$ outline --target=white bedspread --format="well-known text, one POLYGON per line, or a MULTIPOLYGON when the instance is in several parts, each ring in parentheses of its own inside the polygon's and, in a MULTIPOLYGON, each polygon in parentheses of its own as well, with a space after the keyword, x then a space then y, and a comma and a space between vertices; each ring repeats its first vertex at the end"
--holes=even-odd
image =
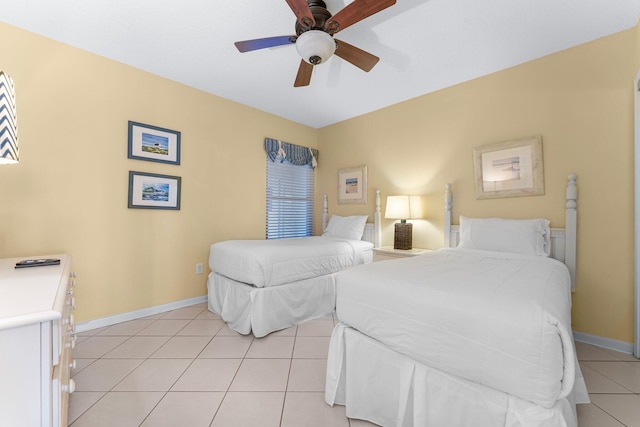
POLYGON ((334 273, 347 267, 368 262, 372 259, 372 242, 349 240, 321 236, 300 238, 264 240, 237 240, 225 241, 212 244, 210 249, 209 266, 211 271, 232 279, 258 287, 276 286, 286 283, 303 280, 322 275, 334 273))
POLYGON ((420 256, 356 267, 338 273, 337 314, 341 321, 418 362, 457 377, 473 381, 548 408, 569 394, 576 387, 586 390, 577 362, 571 331, 570 309, 571 305, 569 273, 565 265, 553 259, 491 252, 456 249, 444 249, 420 256))
POLYGON ((338 324, 333 331, 328 355, 325 400, 331 407, 335 404, 345 405, 346 415, 350 418, 364 419, 385 427, 451 426, 488 427, 578 427, 575 403, 580 394, 575 393, 557 401, 551 408, 543 408, 531 402, 460 377, 450 375, 394 351, 379 342, 343 324, 338 324))

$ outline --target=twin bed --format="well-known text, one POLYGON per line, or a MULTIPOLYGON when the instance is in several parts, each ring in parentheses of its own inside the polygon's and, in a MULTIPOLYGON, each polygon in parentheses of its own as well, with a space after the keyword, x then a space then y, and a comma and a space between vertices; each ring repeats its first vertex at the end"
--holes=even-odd
POLYGON ((325 195, 323 211, 323 235, 301 238, 269 240, 234 240, 215 243, 210 246, 209 266, 211 270, 207 281, 209 309, 220 315, 232 329, 242 334, 252 333, 258 337, 314 319, 332 314, 335 309, 337 271, 359 264, 371 263, 373 258, 372 249, 380 245, 380 195, 378 190, 373 224, 366 223, 368 215, 341 217, 333 214, 328 221, 328 203, 325 195))
POLYGON ((347 417, 367 420, 383 426, 577 426, 576 403, 587 403, 589 399, 577 360, 571 329, 571 292, 575 277, 576 188, 573 174, 567 188, 566 229, 550 229, 547 220, 461 219, 459 226, 451 226, 451 196, 447 190, 445 240, 450 247, 412 258, 381 262, 345 270, 338 275, 337 316, 341 322, 333 331, 328 358, 325 397, 326 403, 346 405, 347 417))

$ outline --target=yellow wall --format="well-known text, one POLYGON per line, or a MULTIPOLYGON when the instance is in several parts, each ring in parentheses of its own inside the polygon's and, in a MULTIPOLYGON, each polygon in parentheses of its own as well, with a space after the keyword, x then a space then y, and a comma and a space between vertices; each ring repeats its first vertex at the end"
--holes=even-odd
MULTIPOLYGON (((318 171, 320 193, 329 193, 330 210, 343 215, 366 211, 372 213, 375 188, 383 190, 383 212, 386 194, 422 194, 427 205, 427 220, 414 222, 413 240, 416 247, 438 248, 442 246, 443 198, 445 182, 453 183, 455 219, 461 214, 471 216, 548 217, 554 226, 564 226, 564 194, 567 174, 578 174, 579 199, 578 286, 574 295, 573 326, 576 331, 628 342, 633 341, 633 100, 632 84, 637 68, 638 29, 626 31, 515 67, 324 128, 319 131, 319 146, 322 160, 318 171), (481 200, 475 198, 472 148, 486 144, 531 136, 542 135, 546 194, 542 196, 481 200), (336 205, 337 169, 362 165, 368 165, 369 206, 336 205)), ((383 245, 393 244, 393 220, 383 220, 383 245)))
POLYGON ((0 258, 65 252, 71 254, 78 278, 76 319, 81 322, 206 294, 206 275, 195 276, 195 263, 207 263, 209 245, 215 241, 233 238, 264 238, 265 172, 263 138, 267 136, 313 147, 317 147, 317 130, 214 96, 1 23, 0 39, 12 42, 0 44, 0 67, 15 79, 21 163, 0 168, 0 258), (127 122, 131 120, 182 131, 181 166, 127 159, 127 122), (128 174, 131 170, 182 176, 181 211, 127 209, 128 174))
MULTIPOLYGON (((435 248, 442 246, 443 184, 452 182, 455 200, 454 215, 527 217, 546 216, 555 227, 564 225, 564 190, 566 175, 575 171, 579 178, 579 254, 578 289, 574 296, 574 330, 630 343, 633 331, 633 92, 629 89, 640 63, 640 27, 610 36, 547 57, 318 130, 313 129, 196 90, 0 23, 0 39, 13 42, 0 44, 0 65, 16 82, 21 163, 0 168, 0 258, 64 252, 72 254, 79 279, 77 320, 85 321, 206 294, 206 276, 195 276, 195 262, 206 263, 211 242, 232 238, 263 238, 264 229, 264 155, 261 147, 263 138, 268 136, 321 149, 317 179, 317 207, 323 193, 329 194, 330 211, 341 214, 372 212, 375 188, 380 188, 384 195, 405 193, 424 194, 427 220, 414 222, 414 246, 435 248), (543 138, 546 192, 545 196, 477 201, 474 194, 472 148, 483 144, 540 134, 543 138), (126 159, 128 119, 182 131, 182 165, 177 166, 126 159), (183 178, 182 209, 178 211, 127 209, 128 170, 178 175, 183 178), (337 169, 368 165, 369 205, 336 205, 337 169)), ((384 245, 392 244, 393 221, 384 221, 384 245)), ((320 209, 316 209, 316 231, 320 230, 320 209)))

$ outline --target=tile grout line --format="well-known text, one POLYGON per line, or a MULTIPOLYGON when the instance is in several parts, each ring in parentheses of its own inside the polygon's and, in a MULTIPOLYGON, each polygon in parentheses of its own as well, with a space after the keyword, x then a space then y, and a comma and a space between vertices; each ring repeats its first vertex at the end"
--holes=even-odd
MULTIPOLYGON (((251 341, 251 342, 245 351, 240 363, 237 368, 231 380, 228 385, 220 402, 208 426, 211 427, 215 421, 216 417, 218 414, 227 396, 230 391, 231 386, 244 362, 245 359, 252 345, 255 340, 255 335, 251 341)), ((223 326, 218 332, 224 328, 224 324, 223 326)), ((230 359, 235 359, 233 358, 227 358, 230 359)), ((217 336, 217 334, 213 337, 217 336)))
MULTIPOLYGON (((146 415, 140 423, 139 426, 141 426, 149 417, 158 406, 164 399, 175 385, 194 362, 204 349, 213 339, 214 335, 198 354, 194 357, 190 361, 182 372, 168 388, 157 402, 146 415)), ((173 338, 176 337, 179 332, 178 330, 172 337, 156 350, 149 355, 146 360, 148 360, 173 338)), ((202 311, 196 315, 192 321, 196 319, 203 311, 202 311)), ((185 325, 180 331, 187 327, 191 322, 191 321, 185 325)))
MULTIPOLYGON (((629 426, 620 420, 615 416, 606 410, 595 403, 591 401, 591 403, 613 419, 615 420, 625 427, 629 426)), ((617 393, 592 393, 595 394, 602 394, 613 395, 617 394, 621 395, 625 395, 627 394, 617 393)))
MULTIPOLYGON (((79 419, 99 402, 105 398, 110 393, 116 393, 115 388, 138 368, 153 354, 159 350, 158 348, 156 351, 152 352, 150 356, 142 359, 142 362, 140 363, 130 372, 108 390, 104 391, 103 395, 80 414, 76 418, 69 426, 73 426, 79 419)), ((105 356, 133 338, 139 336, 147 336, 138 334, 163 318, 164 316, 160 317, 155 319, 148 325, 136 333, 132 333, 125 335, 113 335, 116 336, 124 336, 128 337, 124 341, 94 360, 92 363, 86 366, 80 371, 75 373, 74 376, 99 360, 109 360, 122 359, 120 358, 105 358, 105 356)), ((161 347, 172 338, 176 336, 178 332, 186 327, 193 320, 204 311, 204 309, 199 313, 178 331, 176 331, 173 335, 169 335, 169 338, 161 347)), ((147 414, 142 421, 141 424, 144 422, 166 395, 169 390, 167 390, 162 397, 147 414)), ((88 338, 100 337, 100 332, 93 334, 88 338)), ((188 319, 170 319, 173 320, 190 320, 188 319)), ((166 336, 164 335, 153 335, 156 336, 166 336)), ((193 363, 193 359, 189 366, 193 363)), ((104 330, 107 331, 108 327, 104 330)), ((107 338, 109 335, 105 335, 107 338)), ((111 325, 111 327, 116 325, 111 325)))
POLYGON ((280 417, 279 427, 282 427, 282 423, 284 418, 284 412, 287 399, 289 386, 289 382, 291 377, 291 371, 293 363, 296 343, 298 335, 298 331, 299 329, 297 324, 295 327, 296 328, 294 337, 290 360, 289 367, 283 400, 280 417))
MULTIPOLYGON (((114 385, 111 389, 103 392, 103 395, 92 404, 84 411, 76 417, 76 418, 69 426, 73 426, 79 419, 99 402, 105 398, 117 384, 118 384, 139 366, 139 365, 128 374, 120 381, 114 385)), ((89 366, 100 360, 104 359, 104 356, 119 347, 126 342, 131 339, 134 335, 127 335, 129 337, 115 347, 113 349, 109 350, 99 357, 94 360, 91 364, 82 369, 83 370, 89 366)), ((98 337, 99 332, 97 332, 88 338, 98 337)), ((77 374, 75 372, 74 376, 77 374)), ((97 392, 102 392, 101 390, 97 392)))

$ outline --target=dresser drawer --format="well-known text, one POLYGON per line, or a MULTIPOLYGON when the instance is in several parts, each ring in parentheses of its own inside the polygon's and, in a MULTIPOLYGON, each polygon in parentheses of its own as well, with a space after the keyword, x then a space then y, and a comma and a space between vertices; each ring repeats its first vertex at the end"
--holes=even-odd
POLYGON ((395 260, 400 258, 402 258, 397 256, 379 253, 376 253, 374 257, 374 262, 390 260, 395 260))
POLYGON ((43 418, 41 412, 41 383, 46 376, 47 372, 41 373, 41 368, 43 356, 41 351, 42 329, 40 324, 32 324, 0 331, 0 379, 0 426, 40 426, 43 418))
POLYGON ((376 248, 373 249, 374 255, 374 262, 390 260, 421 255, 431 251, 430 249, 415 248, 407 250, 394 249, 393 247, 390 247, 386 247, 376 248))
POLYGON ((54 368, 52 379, 52 420, 54 426, 67 427, 68 413, 69 397, 75 390, 75 384, 74 380, 70 378, 70 370, 72 362, 70 356, 70 352, 65 352, 60 364, 54 368))
POLYGON ((15 264, 24 258, 0 260, 0 358, 0 426, 41 427, 66 427, 69 395, 75 388, 70 375, 72 360, 71 352, 75 344, 75 327, 72 313, 76 305, 71 288, 75 280, 70 271, 71 259, 67 254, 32 258, 59 258, 61 262, 57 265, 15 269, 15 264))

